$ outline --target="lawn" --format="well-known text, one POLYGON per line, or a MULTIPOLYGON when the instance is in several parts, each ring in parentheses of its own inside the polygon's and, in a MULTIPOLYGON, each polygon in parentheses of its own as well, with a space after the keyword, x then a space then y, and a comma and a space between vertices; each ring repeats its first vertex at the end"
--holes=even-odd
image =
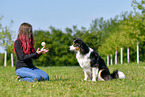
POLYGON ((73 67, 38 67, 48 73, 50 78, 50 81, 36 82, 32 83, 26 82, 20 82, 16 80, 15 68, 9 67, 5 67, 1 66, 0 69, 0 96, 3 97, 145 97, 145 92, 144 94, 145 88, 145 63, 138 64, 134 63, 130 64, 125 64, 121 65, 121 64, 109 66, 110 72, 113 72, 113 70, 117 69, 124 72, 126 76, 126 79, 118 79, 102 82, 104 81, 91 82, 93 81, 84 81, 84 75, 82 70, 79 66, 73 67))

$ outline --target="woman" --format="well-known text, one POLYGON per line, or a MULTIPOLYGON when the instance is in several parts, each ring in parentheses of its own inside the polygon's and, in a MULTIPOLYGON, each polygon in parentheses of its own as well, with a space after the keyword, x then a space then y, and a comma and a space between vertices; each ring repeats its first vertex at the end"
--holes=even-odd
POLYGON ((30 24, 26 23, 22 23, 19 28, 19 33, 17 38, 15 42, 14 43, 14 51, 17 57, 16 66, 16 75, 19 77, 16 77, 20 80, 18 81, 23 81, 32 82, 44 80, 49 80, 49 77, 47 73, 38 68, 33 65, 32 59, 36 59, 44 53, 48 52, 48 50, 43 47, 44 48, 39 51, 39 47, 36 52, 34 48, 34 40, 32 30, 32 26, 30 24))

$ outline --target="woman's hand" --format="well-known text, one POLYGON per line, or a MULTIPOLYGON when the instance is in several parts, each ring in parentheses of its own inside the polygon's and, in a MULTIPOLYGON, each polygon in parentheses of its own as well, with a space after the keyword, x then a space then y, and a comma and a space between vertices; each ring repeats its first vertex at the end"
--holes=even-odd
POLYGON ((36 52, 39 54, 43 53, 44 54, 50 50, 48 49, 43 49, 46 47, 44 46, 39 52, 39 47, 36 52))

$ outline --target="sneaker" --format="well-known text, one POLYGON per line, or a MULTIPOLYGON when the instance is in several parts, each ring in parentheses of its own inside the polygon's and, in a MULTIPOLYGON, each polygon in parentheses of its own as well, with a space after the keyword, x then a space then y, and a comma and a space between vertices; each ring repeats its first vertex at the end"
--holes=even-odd
POLYGON ((22 76, 17 76, 17 80, 20 81, 21 77, 22 76))

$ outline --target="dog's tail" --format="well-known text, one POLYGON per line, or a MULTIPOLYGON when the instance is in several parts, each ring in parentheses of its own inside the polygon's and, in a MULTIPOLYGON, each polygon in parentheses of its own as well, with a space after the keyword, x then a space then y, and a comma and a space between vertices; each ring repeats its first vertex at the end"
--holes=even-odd
POLYGON ((119 78, 120 79, 125 79, 125 74, 121 71, 116 70, 114 71, 113 72, 111 75, 112 78, 115 79, 119 78))

